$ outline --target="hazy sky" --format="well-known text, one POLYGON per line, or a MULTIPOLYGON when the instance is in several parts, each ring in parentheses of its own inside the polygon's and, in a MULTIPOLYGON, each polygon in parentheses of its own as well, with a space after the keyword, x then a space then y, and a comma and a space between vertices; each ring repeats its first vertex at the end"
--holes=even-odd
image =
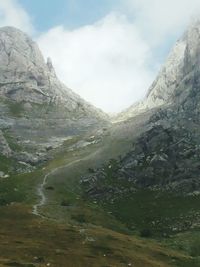
POLYGON ((193 16, 198 16, 200 9, 200 0, 194 0, 80 0, 0 0, 0 26, 10 25, 20 28, 32 36, 38 43, 45 57, 51 57, 58 76, 65 84, 90 102, 108 112, 118 112, 139 100, 144 96, 169 52, 176 39, 180 36, 193 16))

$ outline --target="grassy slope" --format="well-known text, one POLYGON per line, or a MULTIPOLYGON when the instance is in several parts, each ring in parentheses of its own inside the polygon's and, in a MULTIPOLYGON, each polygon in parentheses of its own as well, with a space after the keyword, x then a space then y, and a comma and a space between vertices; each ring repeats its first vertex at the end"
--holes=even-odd
MULTIPOLYGON (((82 266, 86 267, 95 266, 103 267, 108 266, 126 266, 130 263, 134 266, 140 267, 173 266, 199 266, 197 258, 190 258, 189 254, 183 254, 188 251, 180 252, 171 251, 167 247, 175 248, 172 238, 162 246, 158 245, 156 241, 145 240, 132 236, 123 223, 123 220, 118 220, 93 203, 81 200, 81 193, 78 181, 79 177, 88 171, 88 167, 96 167, 101 164, 106 160, 124 152, 128 149, 131 143, 131 138, 123 139, 124 132, 122 131, 118 138, 111 138, 109 133, 101 143, 71 152, 66 152, 65 146, 62 152, 43 169, 30 174, 14 176, 0 182, 0 197, 3 201, 0 210, 1 236, 3 241, 0 244, 1 257, 0 255, 0 266, 45 266, 49 262, 54 266, 82 266), (60 220, 56 223, 49 221, 44 221, 30 214, 31 210, 31 205, 37 201, 37 197, 35 194, 37 185, 41 182, 45 174, 57 167, 62 166, 79 159, 83 159, 74 165, 59 170, 59 172, 48 178, 48 185, 55 190, 46 190, 48 195, 49 201, 42 211, 47 215, 53 216, 60 220), (35 256, 41 257, 41 261, 38 265, 34 259, 35 256), (10 203, 15 202, 8 206, 4 206, 5 203, 10 203), (67 205, 63 206, 61 204, 64 200, 67 205), (26 262, 33 265, 24 265, 26 262)), ((140 219, 143 215, 136 204, 134 209, 125 211, 124 214, 133 216, 136 211, 139 225, 140 219)), ((131 126, 125 125, 124 131, 127 133, 127 129, 131 131, 131 126)), ((66 143, 66 147, 72 144, 66 143)), ((182 241, 177 241, 179 245, 182 241)), ((180 249, 177 244, 176 249, 180 249)))
MULTIPOLYGON (((104 171, 106 174, 105 179, 100 182, 106 187, 113 186, 127 191, 121 195, 120 194, 112 195, 112 199, 106 198, 98 200, 98 203, 106 210, 111 212, 121 221, 126 224, 128 228, 140 230, 148 230, 154 236, 168 236, 171 234, 184 231, 189 229, 192 227, 198 227, 200 219, 200 211, 199 207, 200 199, 200 195, 193 195, 187 196, 177 195, 167 192, 162 192, 158 190, 138 189, 132 192, 126 189, 132 188, 132 182, 122 179, 116 179, 114 167, 110 168, 104 165, 104 171)), ((114 163, 110 163, 109 166, 114 166, 114 163)))

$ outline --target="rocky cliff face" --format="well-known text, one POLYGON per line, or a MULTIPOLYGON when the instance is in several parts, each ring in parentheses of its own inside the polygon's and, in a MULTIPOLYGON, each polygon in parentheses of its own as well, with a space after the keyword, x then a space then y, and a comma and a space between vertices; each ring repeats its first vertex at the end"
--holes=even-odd
POLYGON ((101 111, 97 109, 82 99, 58 80, 50 58, 45 62, 41 53, 36 43, 31 40, 26 34, 12 27, 5 27, 0 29, 0 126, 0 139, 1 155, 5 157, 13 157, 23 163, 35 163, 45 157, 46 153, 46 149, 62 144, 63 140, 71 135, 77 135, 81 133, 95 128, 97 124, 101 125, 106 122, 107 116, 101 111))

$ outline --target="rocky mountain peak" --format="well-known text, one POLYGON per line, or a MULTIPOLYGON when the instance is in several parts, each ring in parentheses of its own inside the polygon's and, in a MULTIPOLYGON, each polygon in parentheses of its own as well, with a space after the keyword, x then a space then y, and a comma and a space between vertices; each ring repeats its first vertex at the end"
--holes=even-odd
POLYGON ((162 68, 157 78, 150 88, 148 92, 146 101, 147 107, 151 108, 153 106, 161 105, 171 101, 175 91, 183 78, 191 72, 197 71, 200 61, 200 21, 196 21, 191 24, 187 30, 183 35, 176 43, 171 52, 166 62, 162 68))
POLYGON ((1 64, 0 69, 0 97, 7 97, 19 102, 22 101, 28 101, 38 103, 44 102, 45 94, 47 98, 47 90, 45 88, 49 84, 49 80, 50 72, 38 47, 38 46, 28 35, 17 29, 13 27, 4 27, 0 29, 0 60, 1 64))
POLYGON ((28 35, 13 27, 4 27, 0 29, 0 60, 1 64, 0 69, 0 97, 5 97, 21 103, 23 101, 39 104, 48 103, 53 103, 57 105, 62 104, 62 107, 67 109, 68 111, 81 110, 80 107, 87 113, 88 112, 96 116, 101 116, 101 113, 105 117, 104 112, 99 111, 82 99, 63 84, 59 80, 56 75, 51 59, 49 57, 46 63, 41 52, 38 46, 28 35))
POLYGON ((197 20, 191 24, 181 38, 177 41, 175 45, 171 51, 164 65, 158 75, 156 79, 153 83, 149 89, 147 94, 144 100, 132 106, 123 112, 119 115, 118 119, 122 120, 136 115, 147 111, 153 108, 156 108, 165 105, 170 105, 174 101, 174 97, 177 91, 180 87, 182 83, 187 76, 193 76, 200 71, 200 58, 200 21, 197 20))
POLYGON ((12 79, 13 75, 13 72, 19 75, 23 75, 24 72, 30 72, 34 69, 38 68, 38 72, 43 70, 45 67, 45 63, 42 55, 36 43, 27 35, 21 31, 13 27, 4 27, 0 29, 0 49, 1 71, 1 75, 4 74, 2 78, 2 75, 0 78, 8 79, 12 79), (7 77, 5 74, 6 71, 7 77))

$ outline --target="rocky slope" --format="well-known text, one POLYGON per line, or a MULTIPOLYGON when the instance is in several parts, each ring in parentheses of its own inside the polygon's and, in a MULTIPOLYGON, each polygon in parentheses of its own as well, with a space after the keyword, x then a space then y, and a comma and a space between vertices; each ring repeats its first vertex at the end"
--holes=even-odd
POLYGON ((200 194, 200 180, 199 175, 200 163, 200 140, 199 136, 200 130, 200 61, 200 23, 198 22, 191 26, 181 39, 177 43, 172 51, 166 64, 161 71, 150 89, 147 97, 141 104, 141 105, 133 110, 133 114, 129 112, 127 117, 149 110, 155 110, 147 123, 148 127, 133 144, 126 156, 118 160, 112 160, 101 169, 93 171, 91 175, 82 179, 82 184, 88 194, 95 198, 104 197, 110 199, 114 196, 123 198, 128 192, 134 192, 139 189, 144 188, 160 190, 168 190, 172 192, 188 194, 200 194))
POLYGON ((9 157, 15 159, 15 163, 20 166, 27 166, 36 164, 46 158, 47 151, 62 144, 64 140, 69 138, 69 136, 78 135, 105 124, 107 120, 107 116, 101 111, 97 109, 82 99, 58 80, 50 58, 45 61, 36 43, 31 40, 28 36, 19 30, 12 27, 4 27, 0 29, 0 127, 0 135, 1 161, 6 162, 9 157))

